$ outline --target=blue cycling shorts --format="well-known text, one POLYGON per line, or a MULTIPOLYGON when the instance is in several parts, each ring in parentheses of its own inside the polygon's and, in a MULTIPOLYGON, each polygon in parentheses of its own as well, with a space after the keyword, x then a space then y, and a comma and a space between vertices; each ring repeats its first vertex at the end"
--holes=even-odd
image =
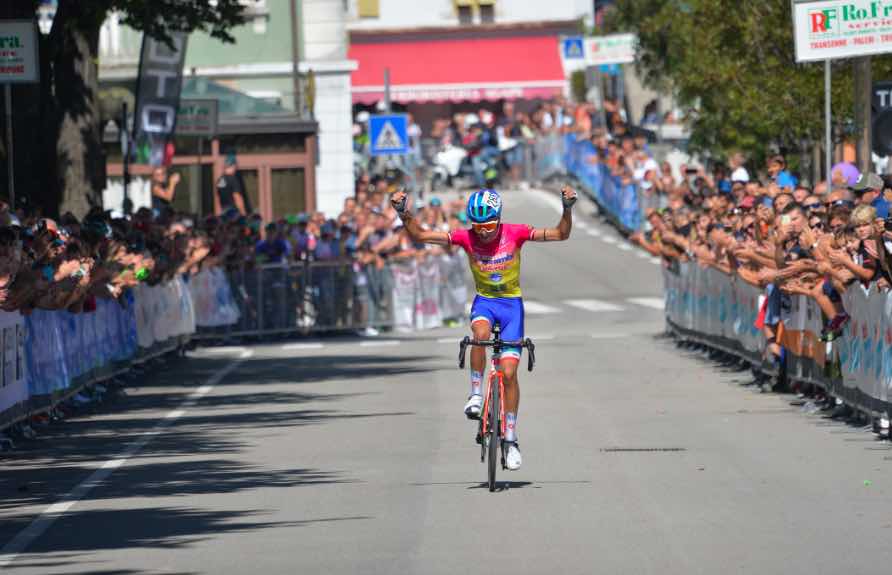
MULTIPOLYGON (((477 294, 473 303, 470 316, 472 324, 478 321, 485 320, 492 326, 498 323, 501 327, 501 339, 507 341, 521 341, 524 337, 524 310, 522 298, 489 298, 477 294)), ((501 357, 511 357, 520 359, 522 348, 511 347, 504 348, 501 357)))

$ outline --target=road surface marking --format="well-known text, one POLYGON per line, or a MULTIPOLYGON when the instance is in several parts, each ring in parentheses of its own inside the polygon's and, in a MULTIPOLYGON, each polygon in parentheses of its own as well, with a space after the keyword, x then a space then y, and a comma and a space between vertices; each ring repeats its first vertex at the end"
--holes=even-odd
POLYGON ((317 342, 308 342, 306 343, 297 343, 285 344, 281 346, 281 349, 285 351, 312 350, 325 348, 323 343, 317 342))
POLYGON ((400 345, 400 341, 396 340, 382 340, 380 341, 364 341, 359 343, 360 347, 387 347, 396 346, 400 345))
POLYGON ((621 311, 625 308, 621 306, 600 300, 590 299, 583 300, 564 300, 566 304, 591 312, 610 312, 621 311))
POLYGON ((617 248, 623 251, 631 251, 634 249, 629 244, 625 243, 620 243, 617 248))
POLYGON ((643 297, 639 298, 628 298, 626 301, 637 305, 651 308, 661 310, 665 309, 665 301, 663 298, 651 297, 643 297))
POLYGON ((619 242, 616 239, 610 236, 604 236, 600 239, 604 242, 610 245, 615 245, 619 242))
POLYGON ((652 264, 659 265, 661 264, 661 259, 657 257, 654 257, 649 260, 652 264))
POLYGON ((531 300, 525 300, 523 303, 525 313, 530 314, 551 314, 560 313, 560 309, 555 307, 549 306, 539 302, 531 300))
POLYGON ((244 352, 247 348, 240 346, 224 346, 220 347, 216 347, 203 349, 205 353, 217 354, 232 353, 240 353, 244 352))
POLYGON ((603 234, 598 230, 594 229, 590 229, 585 232, 590 236, 598 238, 602 237, 603 234))
POLYGON ((651 256, 647 253, 643 251, 636 251, 635 256, 641 259, 649 260, 651 256))
MULTIPOLYGON (((119 468, 135 455, 166 427, 170 425, 185 413, 184 409, 177 408, 157 422, 153 430, 144 434, 141 438, 129 444, 119 457, 106 461, 84 480, 62 497, 60 501, 47 507, 23 530, 4 546, 0 550, 0 568, 7 567, 38 538, 91 491, 105 481, 115 470, 119 468)), ((227 375, 233 371, 242 361, 254 355, 252 351, 243 348, 239 358, 234 360, 211 376, 204 385, 213 388, 227 375)), ((195 400, 186 400, 183 405, 189 404, 195 400)))

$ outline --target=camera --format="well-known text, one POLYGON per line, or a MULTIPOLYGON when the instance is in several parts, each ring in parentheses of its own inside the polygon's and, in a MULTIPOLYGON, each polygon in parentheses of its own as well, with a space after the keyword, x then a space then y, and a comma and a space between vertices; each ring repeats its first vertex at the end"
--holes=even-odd
POLYGON ((890 232, 892 232, 892 217, 884 219, 884 227, 885 231, 890 232))

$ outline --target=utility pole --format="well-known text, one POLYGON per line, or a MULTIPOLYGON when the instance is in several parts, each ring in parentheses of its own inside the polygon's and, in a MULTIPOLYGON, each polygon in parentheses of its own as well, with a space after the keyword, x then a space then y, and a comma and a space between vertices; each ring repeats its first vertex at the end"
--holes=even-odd
POLYGON ((858 167, 861 172, 872 171, 871 159, 872 149, 871 118, 872 94, 872 80, 871 61, 869 56, 856 59, 854 63, 854 104, 855 126, 857 135, 856 148, 856 154, 858 167))
POLYGON ((299 27, 300 23, 298 19, 300 12, 298 5, 299 0, 289 0, 291 25, 292 63, 293 96, 295 113, 301 116, 303 111, 301 92, 299 68, 300 54, 300 40, 299 27))

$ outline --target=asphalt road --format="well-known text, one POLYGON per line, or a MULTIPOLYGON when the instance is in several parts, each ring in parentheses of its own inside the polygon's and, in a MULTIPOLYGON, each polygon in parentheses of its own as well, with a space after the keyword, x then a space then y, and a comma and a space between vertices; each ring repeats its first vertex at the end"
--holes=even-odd
MULTIPOLYGON (((47 430, 0 463, 0 571, 21 574, 80 573, 334 574, 579 573, 638 574, 748 573, 868 574, 888 572, 892 553, 892 450, 866 432, 791 408, 788 396, 759 394, 740 386, 748 374, 725 371, 663 338, 660 266, 629 249, 616 234, 587 215, 583 204, 572 239, 564 244, 530 244, 524 249, 523 284, 528 308, 527 333, 538 341, 536 372, 521 375, 522 395, 518 430, 525 466, 515 473, 501 472, 502 491, 488 493, 472 426, 461 413, 469 384, 454 362, 462 328, 370 339, 329 339, 198 351, 143 378, 125 398, 47 430)), ((548 226, 558 220, 553 198, 531 191, 506 194, 507 219, 548 226)))

